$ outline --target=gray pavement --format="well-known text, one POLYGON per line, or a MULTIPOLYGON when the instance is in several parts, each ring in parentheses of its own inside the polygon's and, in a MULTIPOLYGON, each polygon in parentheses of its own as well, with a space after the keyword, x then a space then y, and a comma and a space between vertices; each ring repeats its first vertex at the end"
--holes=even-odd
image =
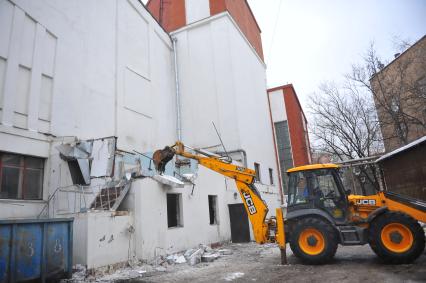
POLYGON ((160 272, 148 273, 143 277, 131 280, 123 280, 119 282, 320 282, 324 283, 331 282, 426 282, 426 252, 412 264, 398 265, 387 265, 382 263, 371 250, 368 245, 362 246, 339 247, 334 261, 328 265, 315 266, 303 265, 291 252, 288 247, 288 265, 283 266, 279 264, 280 256, 279 249, 274 245, 258 245, 253 243, 245 244, 231 244, 225 248, 233 250, 233 255, 224 256, 211 263, 202 263, 193 267, 183 264, 175 265, 168 268, 166 272, 160 272))

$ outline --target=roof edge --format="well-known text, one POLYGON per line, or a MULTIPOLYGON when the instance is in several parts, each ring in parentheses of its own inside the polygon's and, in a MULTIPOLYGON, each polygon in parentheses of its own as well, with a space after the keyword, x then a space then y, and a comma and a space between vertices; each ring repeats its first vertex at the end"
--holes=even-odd
POLYGON ((395 155, 399 154, 424 143, 426 143, 426 136, 424 136, 420 138, 416 140, 415 140, 408 144, 383 155, 383 156, 379 158, 374 162, 380 162, 386 159, 388 159, 394 156, 395 155))
POLYGON ((302 106, 301 105, 301 104, 296 91, 292 83, 288 84, 287 84, 271 88, 267 89, 267 93, 278 90, 282 89, 283 90, 287 88, 291 88, 295 94, 296 100, 303 114, 303 118, 305 119, 305 123, 307 124, 307 119, 302 106))
POLYGON ((304 165, 292 168, 287 170, 286 172, 289 173, 302 171, 311 170, 322 169, 335 168, 339 168, 340 166, 336 164, 330 163, 326 163, 324 164, 314 164, 304 165))
POLYGON ((386 69, 392 64, 398 60, 399 58, 403 56, 416 45, 422 41, 422 40, 426 39, 426 35, 423 35, 421 38, 414 43, 408 48, 404 51, 398 56, 395 58, 393 58, 391 62, 390 62, 385 66, 378 72, 377 72, 370 77, 369 81, 370 81, 374 78, 379 74, 381 73, 386 69))
POLYGON ((254 53, 256 57, 260 62, 264 68, 266 68, 266 64, 259 55, 256 50, 242 30, 240 28, 228 10, 223 11, 223 12, 207 17, 186 25, 180 28, 170 32, 169 35, 172 37, 176 34, 184 31, 198 27, 198 26, 206 24, 216 19, 223 17, 228 17, 233 24, 234 26, 249 46, 249 47, 254 53))

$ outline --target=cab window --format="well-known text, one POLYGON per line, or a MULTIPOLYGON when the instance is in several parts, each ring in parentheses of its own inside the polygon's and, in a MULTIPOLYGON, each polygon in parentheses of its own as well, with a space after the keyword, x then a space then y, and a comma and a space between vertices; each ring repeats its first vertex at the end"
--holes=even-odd
POLYGON ((289 197, 288 201, 289 205, 293 205, 298 204, 307 203, 309 195, 308 182, 307 178, 305 176, 304 172, 294 172, 296 173, 291 173, 289 179, 289 197))

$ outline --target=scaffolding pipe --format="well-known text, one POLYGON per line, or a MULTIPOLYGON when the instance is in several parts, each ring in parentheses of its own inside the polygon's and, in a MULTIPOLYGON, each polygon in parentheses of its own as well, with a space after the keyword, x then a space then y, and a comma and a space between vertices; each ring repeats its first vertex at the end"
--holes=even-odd
POLYGON ((181 119, 180 95, 179 84, 178 66, 177 63, 177 47, 176 42, 177 44, 177 38, 173 37, 172 40, 174 57, 174 61, 175 79, 176 99, 176 124, 177 136, 177 140, 180 141, 182 140, 181 119))

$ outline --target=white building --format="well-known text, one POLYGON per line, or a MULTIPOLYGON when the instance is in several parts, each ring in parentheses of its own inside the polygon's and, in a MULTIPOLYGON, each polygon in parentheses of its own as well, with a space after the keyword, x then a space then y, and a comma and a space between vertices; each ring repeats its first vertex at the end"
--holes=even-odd
MULTIPOLYGON (((202 243, 209 244, 232 239, 228 204, 241 203, 233 182, 212 171, 191 164, 191 171, 196 174, 195 187, 187 181, 182 188, 170 188, 149 177, 141 178, 136 176, 154 174, 149 169, 149 160, 134 152, 151 153, 155 150, 174 143, 177 138, 177 114, 180 107, 183 143, 195 148, 208 148, 212 151, 223 151, 213 126, 214 122, 228 150, 236 161, 258 169, 260 182, 256 184, 271 211, 280 205, 281 198, 271 124, 268 112, 264 63, 231 14, 227 10, 212 16, 204 11, 209 5, 208 0, 200 7, 187 0, 186 11, 192 20, 187 20, 186 25, 168 34, 138 0, 58 1, 0 0, 0 218, 74 217, 74 263, 80 263, 92 268, 123 262, 133 258, 151 259, 155 256, 185 249, 202 243), (109 192, 111 182, 125 179, 126 172, 137 172, 118 211, 100 210, 92 203, 100 192, 109 192), (88 149, 88 156, 69 160, 59 147, 77 151, 76 147, 88 149), (177 108, 173 38, 177 38, 177 65, 180 102, 177 108), (90 184, 83 186, 72 184, 86 182, 88 177, 90 184)), ((126 187, 120 183, 117 188, 126 187)))

